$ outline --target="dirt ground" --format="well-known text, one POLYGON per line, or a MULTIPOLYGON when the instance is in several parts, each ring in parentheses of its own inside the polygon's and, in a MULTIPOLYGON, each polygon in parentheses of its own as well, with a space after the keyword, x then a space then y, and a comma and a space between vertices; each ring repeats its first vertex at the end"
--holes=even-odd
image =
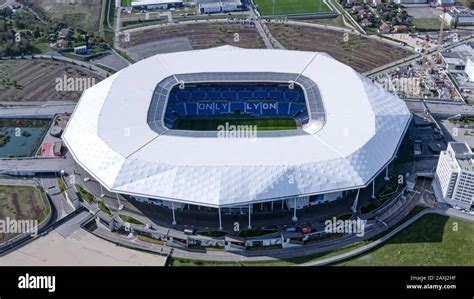
MULTIPOLYGON (((46 209, 42 199, 38 190, 33 187, 25 186, 0 186, 0 219, 10 218, 12 220, 42 220, 46 209)), ((15 235, 9 234, 9 235, 0 233, 0 244, 15 235)))
POLYGON ((97 31, 99 28, 102 0, 27 0, 34 5, 34 8, 41 8, 51 20, 55 21, 66 22, 69 26, 78 27, 86 31, 97 31))
POLYGON ((193 48, 194 49, 202 49, 215 47, 225 45, 232 45, 244 48, 264 48, 264 44, 255 28, 250 27, 249 25, 220 23, 216 24, 212 24, 198 23, 200 24, 183 25, 155 28, 132 33, 130 37, 130 42, 124 42, 120 45, 125 48, 156 42, 162 40, 170 40, 180 38, 188 38, 193 48))
POLYGON ((57 91, 56 86, 56 78, 62 78, 66 75, 69 78, 95 78, 97 83, 103 79, 84 68, 63 62, 47 60, 39 60, 19 59, 17 60, 0 60, 0 101, 35 101, 58 100, 69 100, 74 101, 79 99, 82 93, 77 91, 57 91))
POLYGON ((314 51, 325 52, 334 58, 352 67, 359 72, 365 72, 397 60, 413 54, 408 51, 392 45, 375 40, 366 38, 356 35, 350 34, 347 42, 344 42, 343 32, 306 26, 299 26, 284 24, 269 24, 268 26, 274 37, 278 39, 286 49, 295 50, 314 51))

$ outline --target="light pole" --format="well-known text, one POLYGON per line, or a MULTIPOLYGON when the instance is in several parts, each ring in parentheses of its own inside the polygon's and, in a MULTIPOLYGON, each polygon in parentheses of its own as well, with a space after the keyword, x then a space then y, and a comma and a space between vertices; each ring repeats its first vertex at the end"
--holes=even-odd
POLYGON ((120 211, 122 210, 124 206, 122 205, 120 200, 119 195, 117 192, 116 195, 118 203, 118 210, 120 211))
POLYGON ((101 193, 100 192, 100 197, 103 198, 105 197, 105 193, 103 192, 103 188, 100 182, 98 182, 100 187, 101 193))

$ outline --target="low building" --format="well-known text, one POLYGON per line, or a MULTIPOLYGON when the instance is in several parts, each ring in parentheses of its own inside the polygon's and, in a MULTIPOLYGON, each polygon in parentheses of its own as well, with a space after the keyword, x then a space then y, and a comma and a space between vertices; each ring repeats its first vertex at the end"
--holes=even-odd
POLYGON ((461 71, 465 69, 466 64, 466 60, 457 52, 441 52, 441 58, 446 67, 447 71, 461 71))
POLYGON ((455 142, 450 142, 446 151, 442 151, 440 155, 433 183, 435 194, 439 201, 447 203, 453 206, 457 206, 469 210, 474 209, 473 205, 474 201, 474 156, 470 148, 467 143, 455 142))
POLYGON ((472 58, 467 58, 466 62, 465 71, 471 82, 474 82, 474 57, 472 58))
POLYGON ((111 216, 107 214, 102 211, 98 211, 95 216, 96 224, 97 226, 107 230, 109 231, 113 231, 115 227, 115 225, 114 218, 111 216))
POLYGON ((54 156, 59 157, 63 156, 62 155, 62 142, 55 142, 53 148, 53 152, 54 156))
POLYGON ((63 130, 64 129, 58 126, 54 126, 50 131, 50 134, 51 136, 59 138, 62 134, 63 130))
POLYGON ((246 247, 246 245, 245 238, 238 237, 232 236, 226 236, 225 239, 225 250, 228 251, 245 251, 246 247))
POLYGON ((372 22, 371 22, 367 19, 366 18, 362 20, 361 19, 360 23, 363 27, 367 27, 372 26, 372 22))
POLYGON ((437 0, 436 3, 439 6, 450 6, 455 4, 455 1, 453 0, 437 0))
POLYGON ((222 12, 221 11, 221 7, 220 3, 204 3, 199 5, 199 12, 203 14, 218 13, 222 12))
POLYGON ((186 248, 189 246, 188 241, 188 236, 185 234, 181 232, 173 230, 170 230, 168 234, 168 239, 166 243, 168 246, 175 247, 181 247, 186 248))
POLYGON ((446 23, 446 25, 451 26, 473 26, 474 24, 474 15, 470 10, 463 7, 453 7, 450 11, 445 13, 440 16, 446 23))
MULTIPOLYGON (((472 63, 474 60, 474 42, 467 42, 457 46, 454 48, 441 52, 442 61, 445 65, 447 70, 451 72, 461 71, 459 72, 465 71, 469 75, 472 71, 472 63)), ((472 77, 470 76, 471 81, 473 81, 474 75, 472 77)))
POLYGON ((241 0, 225 0, 221 1, 211 0, 198 0, 197 3, 199 12, 203 14, 218 13, 225 13, 235 11, 239 11, 243 9, 243 6, 241 0))
POLYGON ((142 10, 164 9, 176 8, 185 6, 184 5, 184 1, 182 0, 135 0, 137 1, 132 1, 131 5, 133 9, 142 10))
POLYGON ((405 32, 407 30, 407 26, 405 25, 395 25, 394 27, 394 31, 397 33, 405 32))
POLYGON ((379 35, 380 34, 390 33, 391 28, 389 24, 387 23, 382 23, 379 28, 378 31, 379 35))
POLYGON ((432 1, 424 0, 394 0, 393 3, 400 4, 426 4, 432 1))
POLYGON ((58 33, 58 38, 63 39, 68 39, 70 35, 70 29, 68 28, 65 28, 61 29, 58 33))
POLYGON ((88 53, 88 49, 86 45, 82 46, 76 47, 74 49, 74 53, 76 54, 83 55, 88 53))
POLYGON ((281 236, 282 247, 285 248, 291 247, 300 246, 304 245, 303 237, 303 233, 301 232, 292 232, 282 231, 281 236))

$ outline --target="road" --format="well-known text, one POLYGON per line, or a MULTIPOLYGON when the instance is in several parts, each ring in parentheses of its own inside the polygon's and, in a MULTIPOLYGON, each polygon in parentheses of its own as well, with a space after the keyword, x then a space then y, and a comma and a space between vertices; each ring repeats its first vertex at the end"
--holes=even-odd
POLYGON ((117 6, 116 13, 116 18, 114 32, 114 37, 115 35, 114 42, 114 46, 111 50, 121 59, 129 65, 131 65, 132 64, 115 50, 117 49, 121 51, 126 51, 120 47, 120 41, 119 35, 120 37, 121 23, 121 16, 122 12, 121 1, 119 0, 115 2, 117 6))
MULTIPOLYGON (((68 203, 65 198, 63 192, 58 194, 49 194, 50 198, 54 205, 56 209, 57 213, 57 221, 65 217, 69 214, 73 212, 74 210, 68 203)), ((52 176, 40 175, 35 178, 43 188, 46 191, 53 187, 58 187, 58 182, 56 177, 52 176)))
POLYGON ((76 104, 75 102, 65 103, 43 102, 43 105, 39 106, 30 105, 18 103, 4 102, 0 102, 0 118, 25 117, 31 117, 40 118, 45 117, 52 118, 57 114, 61 114, 68 113, 70 114, 74 111, 76 104), (7 106, 13 104, 17 105, 15 107, 7 106))
POLYGON ((32 173, 34 172, 39 173, 51 173, 55 172, 58 173, 62 170, 72 169, 74 162, 72 159, 56 158, 24 158, 22 159, 7 159, 1 160, 0 167, 0 173, 12 175, 22 175, 32 173))
MULTIPOLYGON (((41 55, 34 55, 35 59, 52 59, 66 62, 81 66, 90 70, 94 72, 104 78, 106 78, 112 74, 109 72, 93 64, 69 58, 63 56, 41 55)), ((27 56, 25 56, 25 58, 30 58, 27 56)))

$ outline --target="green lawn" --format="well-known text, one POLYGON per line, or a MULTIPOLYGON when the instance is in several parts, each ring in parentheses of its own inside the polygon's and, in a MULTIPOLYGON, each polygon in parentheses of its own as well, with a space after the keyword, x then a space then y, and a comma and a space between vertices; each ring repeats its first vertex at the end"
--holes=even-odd
POLYGON ((237 116, 215 117, 199 117, 192 116, 179 119, 174 123, 173 129, 184 130, 214 131, 217 131, 219 126, 227 123, 231 126, 252 126, 251 129, 255 126, 257 131, 280 130, 292 130, 297 129, 296 120, 290 117, 262 118, 254 118, 246 116, 237 116))
POLYGON ((113 214, 106 204, 102 201, 101 200, 98 204, 99 209, 105 213, 110 216, 114 215, 113 214))
POLYGON ((258 7, 259 12, 264 16, 273 15, 295 14, 304 13, 330 12, 330 8, 321 0, 259 0, 255 0, 255 2, 258 7))
POLYGON ((439 31, 441 23, 440 19, 434 18, 414 18, 413 21, 413 25, 415 25, 417 30, 422 31, 439 31))
POLYGON ((132 0, 121 0, 121 6, 124 7, 131 7, 131 4, 132 0))
POLYGON ((344 266, 474 266, 474 258, 474 223, 460 221, 456 219, 438 215, 431 214, 425 216, 392 238, 380 247, 366 254, 354 259, 338 264, 344 266), (457 224, 457 231, 454 230, 457 224))
POLYGON ((78 191, 80 195, 83 200, 90 204, 94 201, 95 197, 79 185, 75 184, 76 188, 78 191))
POLYGON ((127 222, 131 224, 142 225, 144 225, 144 223, 140 221, 133 217, 121 214, 119 216, 122 221, 127 222))

